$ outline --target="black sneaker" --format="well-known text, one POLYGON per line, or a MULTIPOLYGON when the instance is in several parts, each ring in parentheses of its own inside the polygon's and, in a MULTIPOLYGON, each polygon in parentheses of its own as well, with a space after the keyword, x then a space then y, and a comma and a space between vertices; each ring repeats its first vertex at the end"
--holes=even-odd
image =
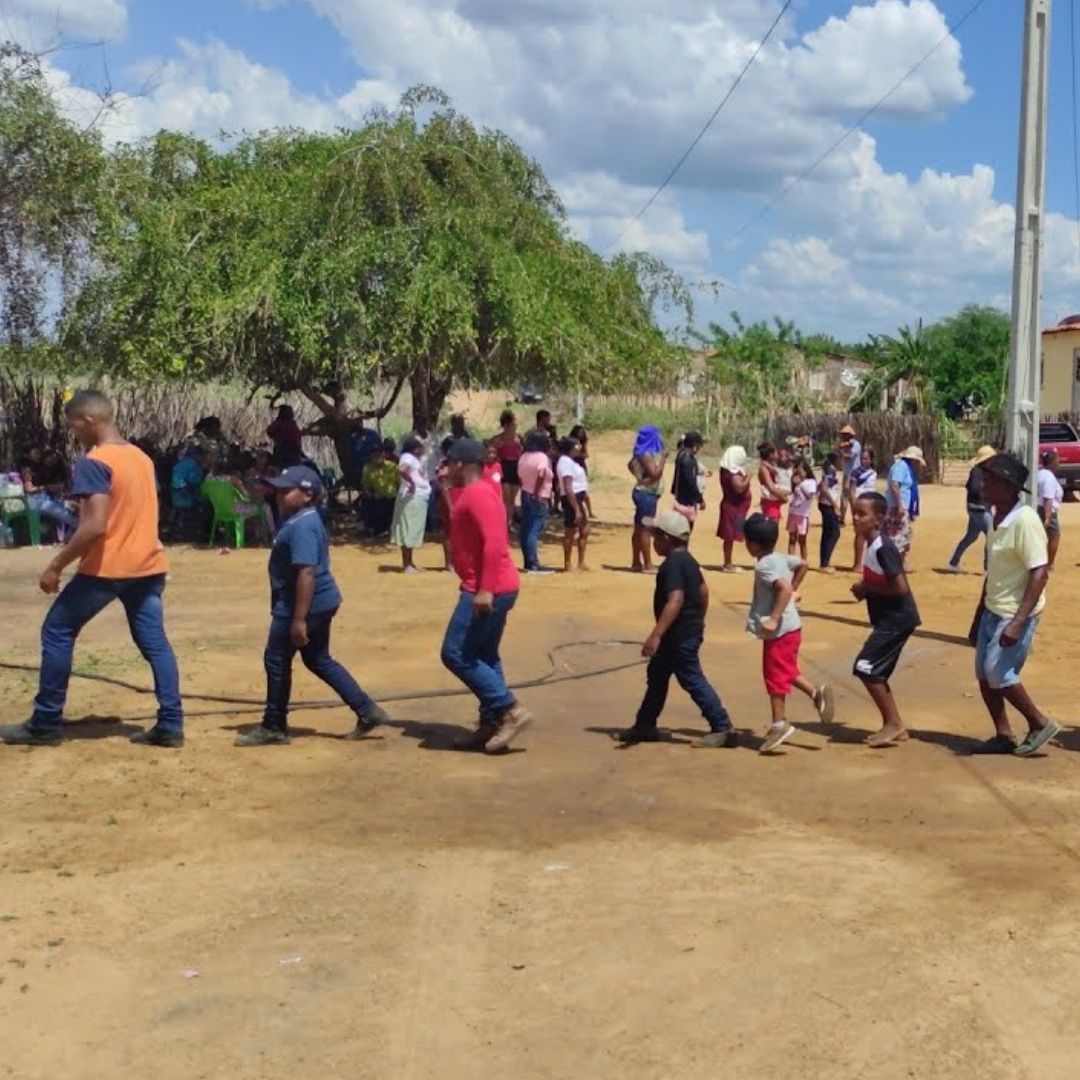
POLYGON ((286 745, 292 742, 287 732, 269 728, 260 725, 246 733, 238 735, 233 745, 244 747, 271 745, 286 745))
POLYGON ((376 704, 366 716, 358 717, 356 727, 344 737, 351 741, 362 740, 368 736, 380 725, 388 723, 391 719, 388 713, 380 706, 376 704))
POLYGON ((735 748, 739 745, 737 733, 732 727, 724 730, 711 732, 704 736, 693 741, 692 746, 696 748, 735 748))
POLYGON ((613 740, 624 745, 635 745, 641 743, 655 743, 660 741, 660 734, 656 728, 646 728, 634 726, 625 730, 612 734, 613 740))
POLYGON ((977 744, 971 749, 971 753, 977 755, 1013 755, 1018 747, 1017 739, 1006 736, 996 734, 990 738, 977 744))
POLYGON ((455 739, 453 745, 455 750, 466 751, 483 751, 487 744, 499 731, 499 723, 495 721, 480 724, 475 731, 467 735, 455 739))
POLYGON ((37 731, 32 727, 30 721, 21 724, 0 726, 0 741, 9 745, 44 746, 56 746, 62 741, 59 733, 48 733, 37 731))
POLYGON ((163 731, 158 724, 149 729, 135 733, 130 737, 129 741, 134 744, 167 748, 182 748, 184 744, 184 736, 182 732, 163 731))

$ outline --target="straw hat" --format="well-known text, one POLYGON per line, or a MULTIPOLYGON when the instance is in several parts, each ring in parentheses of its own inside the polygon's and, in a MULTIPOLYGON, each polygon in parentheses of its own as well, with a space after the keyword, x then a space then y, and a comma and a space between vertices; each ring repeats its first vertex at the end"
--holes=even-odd
POLYGON ((900 458, 914 460, 925 466, 926 462, 923 452, 919 447, 912 445, 903 451, 898 455, 900 458))
POLYGON ((987 445, 980 446, 970 463, 972 467, 977 466, 995 456, 998 452, 993 446, 987 445))

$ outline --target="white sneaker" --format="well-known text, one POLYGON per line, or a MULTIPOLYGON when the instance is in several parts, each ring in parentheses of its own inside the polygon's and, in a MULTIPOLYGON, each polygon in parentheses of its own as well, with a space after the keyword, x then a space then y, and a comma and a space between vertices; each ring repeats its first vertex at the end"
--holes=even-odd
POLYGON ((771 726, 758 753, 772 753, 796 734, 796 727, 785 721, 782 726, 771 726))
POLYGON ((814 705, 822 723, 827 724, 833 723, 835 715, 835 696, 832 686, 825 684, 818 688, 814 695, 814 705))

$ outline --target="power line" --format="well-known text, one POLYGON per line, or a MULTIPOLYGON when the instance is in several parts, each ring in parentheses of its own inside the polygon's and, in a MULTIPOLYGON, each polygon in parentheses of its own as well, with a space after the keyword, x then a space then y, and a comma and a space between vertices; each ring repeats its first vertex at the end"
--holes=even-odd
POLYGON ((719 104, 700 131, 660 185, 616 238, 605 248, 605 252, 617 246, 630 230, 647 212, 675 177, 704 137, 740 84, 777 28, 794 0, 785 0, 782 7, 771 25, 719 104))
POLYGON ((815 171, 853 134, 893 96, 983 5, 987 0, 977 0, 966 12, 949 27, 937 43, 925 54, 873 105, 869 108, 807 168, 792 180, 777 194, 764 205, 759 212, 749 219, 725 241, 725 247, 738 240, 815 171))
POLYGON ((1077 90, 1077 52, 1076 29, 1076 0, 1070 0, 1070 24, 1072 92, 1071 96, 1073 137, 1073 152, 1075 203, 1077 231, 1077 257, 1080 262, 1080 123, 1078 119, 1077 90))

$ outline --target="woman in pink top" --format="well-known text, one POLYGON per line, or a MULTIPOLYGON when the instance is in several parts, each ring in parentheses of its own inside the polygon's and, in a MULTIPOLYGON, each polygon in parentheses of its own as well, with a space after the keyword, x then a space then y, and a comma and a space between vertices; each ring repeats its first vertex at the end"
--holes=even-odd
POLYGON ((521 484, 521 530, 520 541, 525 573, 547 575, 554 572, 542 567, 539 560, 539 543, 550 509, 554 478, 554 471, 550 457, 551 441, 547 432, 537 429, 527 434, 524 443, 524 451, 518 464, 518 471, 521 484))
POLYGON ((506 508, 508 530, 512 524, 515 504, 521 485, 519 477, 519 462, 523 451, 522 442, 517 430, 517 422, 515 414, 510 410, 505 410, 500 417, 501 432, 494 440, 501 472, 501 483, 503 500, 506 508))

